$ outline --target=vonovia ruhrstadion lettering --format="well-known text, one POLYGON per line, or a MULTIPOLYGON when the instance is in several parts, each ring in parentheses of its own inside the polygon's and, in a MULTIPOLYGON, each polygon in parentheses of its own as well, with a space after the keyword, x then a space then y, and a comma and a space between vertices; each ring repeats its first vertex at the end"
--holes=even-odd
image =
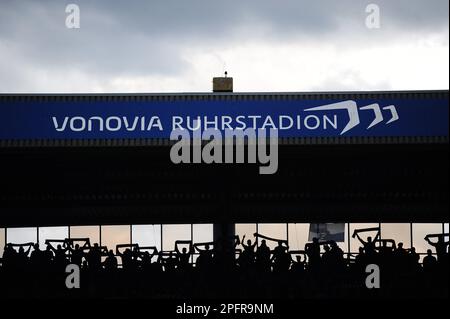
MULTIPOLYGON (((294 117, 286 115, 282 115, 274 117, 269 115, 265 116, 257 115, 239 115, 234 117, 226 116, 173 116, 171 122, 170 131, 181 129, 185 129, 193 131, 199 129, 206 130, 210 128, 223 131, 227 130, 264 129, 269 129, 288 130, 293 128, 297 130, 312 130, 332 128, 337 130, 338 126, 338 120, 337 115, 330 116, 326 115, 319 116, 315 115, 310 115, 304 116, 298 115, 294 117)), ((60 118, 53 116, 52 119, 55 130, 61 132, 68 130, 75 132, 88 131, 109 131, 114 132, 122 130, 131 131, 148 131, 155 130, 164 131, 164 127, 159 116, 136 116, 132 117, 124 116, 111 116, 107 117, 97 116, 86 117, 78 116, 60 118)))

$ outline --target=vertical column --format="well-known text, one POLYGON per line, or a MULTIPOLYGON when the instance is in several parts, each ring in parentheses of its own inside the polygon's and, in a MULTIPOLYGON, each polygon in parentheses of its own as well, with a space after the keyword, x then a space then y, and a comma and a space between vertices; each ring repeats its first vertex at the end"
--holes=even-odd
POLYGON ((216 260, 222 260, 220 262, 225 269, 234 264, 235 260, 235 248, 234 244, 235 228, 235 224, 229 223, 218 223, 213 225, 213 238, 215 243, 217 243, 214 248, 217 249, 217 255, 215 256, 216 260))
POLYGON ((217 223, 213 225, 213 240, 216 241, 220 239, 227 239, 227 241, 231 241, 233 244, 233 248, 234 246, 235 227, 235 223, 217 223))

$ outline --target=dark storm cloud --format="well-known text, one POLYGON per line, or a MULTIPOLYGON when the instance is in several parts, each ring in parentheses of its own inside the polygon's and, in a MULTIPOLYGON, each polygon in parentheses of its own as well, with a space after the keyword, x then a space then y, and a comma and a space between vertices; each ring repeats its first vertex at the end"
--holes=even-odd
MULTIPOLYGON (((353 38, 368 31, 364 28, 365 8, 369 1, 327 0, 296 1, 292 0, 277 1, 273 0, 173 0, 147 1, 103 0, 41 1, 1 0, 0 5, 0 50, 8 50, 8 54, 0 54, 0 83, 6 81, 10 63, 56 71, 66 68, 81 70, 94 76, 119 75, 174 75, 184 73, 190 67, 179 52, 193 46, 206 46, 215 44, 244 43, 256 39, 275 45, 278 41, 295 42, 302 38, 311 38, 331 42, 335 37, 346 38, 350 44, 353 38), (65 6, 70 3, 78 4, 81 9, 81 29, 71 31, 65 27, 65 6), (5 61, 5 56, 9 57, 10 61, 5 61)), ((382 0, 373 2, 381 6, 382 26, 389 32, 384 35, 390 39, 401 33, 439 32, 443 29, 448 31, 448 0, 382 0)))
POLYGON ((87 11, 97 12, 92 17, 101 15, 110 17, 119 25, 129 30, 153 35, 157 34, 170 37, 199 36, 209 38, 229 36, 241 27, 249 26, 256 29, 261 26, 270 26, 279 37, 291 32, 302 33, 324 34, 333 32, 343 25, 350 24, 355 20, 362 26, 365 15, 364 8, 370 3, 378 4, 387 23, 393 26, 420 30, 424 28, 433 28, 448 25, 448 0, 394 0, 372 1, 350 0, 312 0, 308 1, 294 0, 229 0, 225 1, 203 0, 191 0, 187 1, 173 0, 149 1, 133 1, 117 0, 115 1, 75 1, 87 11))
POLYGON ((120 74, 124 72, 134 73, 138 72, 169 73, 175 73, 180 63, 176 50, 176 45, 163 39, 157 34, 148 37, 136 32, 132 32, 116 18, 108 15, 100 8, 85 8, 81 2, 81 28, 76 30, 65 28, 65 20, 66 16, 64 3, 35 3, 23 3, 0 11, 0 41, 18 55, 26 57, 26 62, 38 66, 43 65, 49 70, 61 68, 81 68, 93 73, 109 73, 120 74))

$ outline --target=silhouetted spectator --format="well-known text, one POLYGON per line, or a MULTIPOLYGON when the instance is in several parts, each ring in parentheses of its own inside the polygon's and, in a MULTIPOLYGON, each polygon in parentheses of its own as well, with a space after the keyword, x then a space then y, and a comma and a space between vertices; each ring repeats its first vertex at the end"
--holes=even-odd
POLYGON ((279 272, 285 272, 289 270, 291 260, 290 256, 287 252, 288 248, 287 246, 283 246, 283 241, 278 241, 278 244, 273 251, 273 255, 271 260, 272 260, 274 268, 274 271, 279 272))
POLYGON ((105 270, 110 271, 117 269, 118 264, 117 259, 114 254, 113 250, 109 250, 108 254, 104 262, 104 266, 105 270))
POLYGON ((82 264, 82 260, 85 254, 82 248, 80 248, 79 244, 76 244, 74 248, 73 249, 69 246, 68 245, 68 249, 71 253, 70 258, 72 264, 75 264, 80 266, 82 264))
POLYGON ((17 265, 18 269, 23 270, 25 269, 27 265, 29 260, 28 255, 31 248, 31 246, 30 245, 26 251, 23 247, 24 246, 20 246, 16 257, 17 265))
POLYGON ((292 261, 291 268, 291 270, 294 274, 298 275, 303 274, 303 273, 305 269, 305 263, 306 262, 302 261, 301 256, 297 255, 295 261, 292 261))
POLYGON ((309 267, 313 269, 317 268, 320 264, 321 259, 320 252, 320 244, 317 238, 314 237, 311 243, 309 243, 305 244, 305 251, 308 257, 309 267))
POLYGON ((14 269, 16 266, 16 257, 17 253, 15 249, 13 248, 11 244, 7 244, 4 249, 3 255, 2 258, 3 268, 7 270, 12 269, 14 269))
POLYGON ((133 254, 131 250, 132 249, 126 248, 122 254, 119 250, 116 251, 117 255, 121 257, 122 264, 122 268, 126 270, 130 270, 132 268, 133 264, 133 254))
POLYGON ((409 264, 411 268, 411 270, 416 271, 419 266, 420 257, 418 253, 416 251, 415 247, 411 247, 411 248, 409 251, 408 258, 409 256, 409 264))
POLYGON ((429 235, 428 235, 424 238, 427 242, 427 243, 435 248, 437 256, 437 260, 440 261, 444 260, 444 259, 446 256, 447 252, 447 248, 449 245, 449 241, 446 242, 444 239, 444 236, 441 235, 437 237, 438 239, 438 241, 434 243, 429 239, 429 235))
POLYGON ((360 242, 363 244, 364 252, 367 258, 372 259, 376 256, 377 252, 376 253, 376 248, 375 243, 379 236, 379 234, 377 234, 377 237, 373 241, 371 236, 367 237, 367 241, 365 241, 360 237, 358 233, 356 235, 360 242))
POLYGON ((86 257, 87 259, 88 266, 90 270, 97 270, 101 269, 101 260, 102 254, 101 249, 97 243, 95 243, 89 250, 86 257))
POLYGON ((266 240, 262 239, 260 246, 257 248, 256 255, 256 265, 258 270, 261 271, 266 272, 271 270, 270 257, 270 248, 266 245, 266 240))
POLYGON ((66 250, 59 244, 56 249, 50 244, 50 243, 46 246, 51 248, 49 249, 54 253, 54 257, 53 257, 55 268, 61 270, 59 269, 64 269, 67 263, 67 261, 66 250))
POLYGON ((183 247, 181 252, 179 251, 177 246, 177 252, 178 262, 177 269, 181 271, 185 271, 189 269, 190 269, 190 259, 191 255, 187 248, 185 247, 183 247))
MULTIPOLYGON (((249 238, 246 245, 244 242, 241 244, 244 249, 240 256, 239 260, 240 266, 246 269, 250 267, 254 263, 255 259, 255 248, 257 245, 257 241, 255 240, 254 244, 249 238)), ((242 242, 245 238, 245 234, 242 239, 242 242)))
POLYGON ((427 249, 427 256, 424 257, 423 262, 423 268, 427 273, 431 273, 436 270, 437 260, 432 254, 432 250, 431 249, 427 249))
POLYGON ((200 249, 198 243, 193 246, 199 251, 199 255, 196 261, 196 267, 202 271, 208 271, 212 265, 213 263, 213 254, 211 250, 210 251, 210 246, 211 245, 207 244, 204 245, 204 249, 200 249))
POLYGON ((147 271, 152 269, 152 258, 151 254, 147 251, 144 251, 141 256, 141 265, 142 269, 146 270, 147 271))
POLYGON ((43 252, 40 249, 40 248, 38 244, 34 244, 33 249, 30 256, 30 262, 33 268, 34 267, 36 269, 40 269, 43 265, 43 260, 44 260, 43 256, 43 252))
POLYGON ((168 257, 164 259, 164 267, 165 271, 170 273, 175 271, 176 267, 178 263, 178 259, 174 252, 172 251, 170 251, 168 257))

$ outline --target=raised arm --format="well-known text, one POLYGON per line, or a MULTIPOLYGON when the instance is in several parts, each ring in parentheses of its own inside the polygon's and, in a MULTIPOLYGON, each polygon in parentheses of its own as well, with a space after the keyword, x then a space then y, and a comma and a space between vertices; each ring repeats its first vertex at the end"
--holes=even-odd
POLYGON ((193 244, 194 249, 198 251, 199 252, 203 251, 203 249, 201 249, 198 247, 203 245, 199 244, 193 244))
POLYGON ((360 233, 355 233, 356 238, 364 245, 368 243, 362 239, 359 234, 360 233))
POLYGON ((374 242, 377 241, 380 236, 380 228, 378 227, 371 227, 373 228, 355 229, 352 236, 353 238, 357 237, 360 242, 365 245, 367 242, 363 240, 362 239, 359 235, 360 232, 377 231, 377 235, 375 237, 374 242))
POLYGON ((254 248, 257 243, 256 239, 255 242, 253 244, 249 245, 248 246, 245 242, 245 234, 242 238, 240 245, 241 243, 242 247, 246 248, 251 247, 253 247, 254 248))
POLYGON ((434 247, 436 247, 436 243, 434 243, 430 240, 429 235, 426 235, 424 239, 426 241, 427 241, 428 244, 434 247))
MULTIPOLYGON (((241 245, 241 241, 238 235, 237 235, 234 237, 235 239, 234 245, 235 249, 240 243, 241 245)), ((244 240, 245 236, 244 234, 242 241, 244 240)))
POLYGON ((64 250, 72 251, 72 248, 70 244, 70 239, 65 239, 62 246, 66 249, 64 250))
POLYGON ((120 248, 122 248, 122 245, 116 245, 116 255, 122 257, 123 255, 122 251, 121 253, 119 249, 120 248))
POLYGON ((155 255, 159 255, 159 252, 157 248, 155 246, 150 255, 151 257, 149 258, 153 258, 155 255))
POLYGON ((192 241, 188 240, 178 240, 176 241, 175 242, 175 250, 177 254, 181 254, 182 252, 180 251, 178 246, 181 244, 188 244, 189 246, 189 252, 192 252, 192 241))
POLYGON ((51 243, 51 241, 50 240, 46 240, 45 242, 46 246, 47 244, 53 252, 56 252, 56 250, 51 243))
POLYGON ((374 239, 374 242, 378 241, 380 238, 380 234, 381 236, 380 231, 378 231, 377 234, 374 239))
POLYGON ((159 264, 163 264, 164 261, 163 256, 163 252, 161 251, 156 254, 158 254, 157 263, 159 264))
POLYGON ((25 253, 27 257, 32 247, 32 243, 29 243, 28 246, 27 251, 26 249, 25 253))

